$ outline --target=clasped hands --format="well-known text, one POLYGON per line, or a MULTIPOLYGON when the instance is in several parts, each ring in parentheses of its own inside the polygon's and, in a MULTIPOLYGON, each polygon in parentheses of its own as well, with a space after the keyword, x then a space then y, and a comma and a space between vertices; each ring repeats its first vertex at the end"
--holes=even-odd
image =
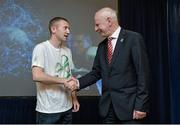
POLYGON ((72 90, 70 91, 74 91, 78 89, 79 88, 78 85, 78 80, 75 78, 73 77, 69 77, 71 78, 66 79, 64 83, 64 85, 66 88, 72 90))

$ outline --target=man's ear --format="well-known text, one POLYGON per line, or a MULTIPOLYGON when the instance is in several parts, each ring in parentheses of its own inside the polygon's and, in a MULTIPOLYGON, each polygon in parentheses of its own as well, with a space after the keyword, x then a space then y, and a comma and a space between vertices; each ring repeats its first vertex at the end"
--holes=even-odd
POLYGON ((56 31, 56 27, 55 26, 51 26, 51 31, 53 35, 56 31))
POLYGON ((108 24, 111 26, 112 24, 112 18, 111 17, 107 17, 108 24))

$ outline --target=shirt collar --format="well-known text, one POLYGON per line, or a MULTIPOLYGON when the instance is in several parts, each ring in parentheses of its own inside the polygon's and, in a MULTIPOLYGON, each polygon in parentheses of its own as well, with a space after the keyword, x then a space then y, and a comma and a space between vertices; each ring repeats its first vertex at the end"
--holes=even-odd
POLYGON ((117 39, 121 30, 121 29, 120 25, 116 30, 110 37, 117 39))

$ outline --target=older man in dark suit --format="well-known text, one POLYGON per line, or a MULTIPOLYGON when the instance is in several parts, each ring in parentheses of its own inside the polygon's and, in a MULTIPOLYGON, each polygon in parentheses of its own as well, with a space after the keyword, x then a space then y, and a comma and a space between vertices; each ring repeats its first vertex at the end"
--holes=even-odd
MULTIPOLYGON (((78 79, 79 85, 79 90, 94 83, 98 80, 102 78, 102 95, 99 102, 99 108, 100 114, 103 119, 103 123, 138 123, 147 116, 148 108, 148 103, 149 99, 148 94, 149 70, 148 60, 146 51, 142 36, 138 33, 131 31, 126 30, 120 27, 118 21, 116 12, 112 9, 107 7, 103 8, 96 12, 94 19, 95 19, 95 31, 105 38, 98 46, 97 52, 91 72, 84 76, 78 79)), ((72 83, 69 83, 69 88, 74 89, 72 83)))

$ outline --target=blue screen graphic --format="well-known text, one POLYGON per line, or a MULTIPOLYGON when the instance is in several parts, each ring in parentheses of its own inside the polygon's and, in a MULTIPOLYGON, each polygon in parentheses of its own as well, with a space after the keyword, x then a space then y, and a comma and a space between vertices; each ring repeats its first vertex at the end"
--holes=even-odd
POLYGON ((32 18, 31 13, 24 9, 20 6, 16 4, 15 4, 14 0, 3 0, 5 1, 0 1, 2 2, 0 6, 0 20, 1 18, 0 25, 0 44, 1 42, 0 51, 0 61, 1 59, 0 68, 0 75, 1 77, 12 76, 17 76, 17 77, 28 74, 29 71, 30 73, 31 57, 32 50, 34 46, 34 45, 33 41, 37 38, 42 31, 42 28, 40 24, 38 19, 36 19, 32 18))
MULTIPOLYGON (((48 23, 50 19, 56 16, 61 16, 66 18, 70 21, 70 25, 72 29, 69 37, 67 42, 67 46, 71 49, 72 53, 73 61, 75 66, 75 70, 73 72, 73 76, 80 77, 86 74, 91 70, 96 53, 99 40, 97 40, 97 35, 94 31, 93 17, 96 10, 102 7, 112 4, 112 2, 115 7, 117 2, 106 0, 99 0, 98 4, 96 1, 89 0, 83 1, 79 0, 73 1, 75 0, 53 0, 53 2, 50 0, 0 0, 0 82, 0 95, 2 96, 6 95, 11 96, 36 95, 35 91, 36 91, 34 82, 32 81, 31 70, 31 66, 32 52, 35 46, 39 43, 45 41, 49 38, 48 23), (89 18, 83 18, 88 16, 89 14, 89 18)), ((101 90, 102 84, 101 79, 94 84, 78 92, 83 95, 101 95, 101 90)))

